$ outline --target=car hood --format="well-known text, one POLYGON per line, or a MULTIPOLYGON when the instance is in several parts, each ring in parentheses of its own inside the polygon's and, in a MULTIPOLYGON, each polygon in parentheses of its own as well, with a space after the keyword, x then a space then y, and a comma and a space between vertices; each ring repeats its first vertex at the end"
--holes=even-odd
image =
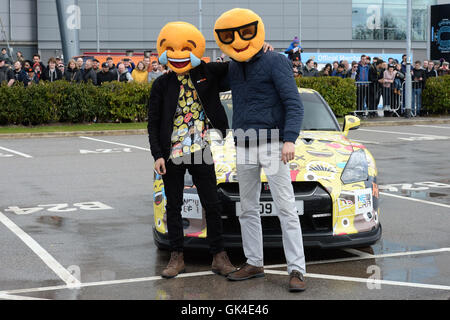
MULTIPOLYGON (((350 140, 340 132, 316 131, 303 131, 300 135, 296 142, 296 150, 295 159, 289 162, 292 181, 318 181, 325 186, 340 183, 340 176, 352 152, 356 149, 365 147, 350 140)), ((217 183, 237 182, 236 167, 236 152, 233 137, 230 132, 223 142, 212 142, 212 149, 217 179, 217 183)), ((262 169, 261 178, 262 182, 267 182, 267 177, 262 169)))

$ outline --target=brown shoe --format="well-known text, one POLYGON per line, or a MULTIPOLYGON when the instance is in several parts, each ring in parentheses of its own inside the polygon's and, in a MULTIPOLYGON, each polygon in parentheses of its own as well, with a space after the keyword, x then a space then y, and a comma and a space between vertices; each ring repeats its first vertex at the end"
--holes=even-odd
POLYGON ((306 287, 306 282, 304 281, 304 277, 302 273, 296 270, 295 270, 291 272, 290 276, 289 287, 289 291, 292 292, 298 292, 305 291, 306 287))
POLYGON ((166 269, 164 269, 161 275, 164 278, 171 278, 175 277, 180 273, 186 272, 185 271, 185 266, 182 252, 177 252, 175 251, 171 253, 171 257, 166 269))
POLYGON ((265 276, 263 267, 258 267, 250 265, 246 263, 245 265, 238 270, 229 274, 227 277, 228 280, 236 281, 247 280, 247 279, 263 277, 265 276))
POLYGON ((222 251, 222 252, 215 254, 213 258, 212 267, 212 271, 217 274, 224 276, 226 276, 232 272, 237 271, 237 268, 232 265, 225 251, 222 251))

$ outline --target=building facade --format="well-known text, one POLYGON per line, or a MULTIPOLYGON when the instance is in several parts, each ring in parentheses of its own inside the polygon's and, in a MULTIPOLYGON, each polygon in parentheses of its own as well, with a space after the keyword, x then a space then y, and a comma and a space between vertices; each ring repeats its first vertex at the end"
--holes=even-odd
MULTIPOLYGON (((206 55, 214 59, 222 54, 214 41, 213 28, 216 19, 225 11, 237 7, 245 7, 253 10, 262 16, 266 29, 266 41, 270 43, 279 51, 284 51, 295 36, 299 37, 305 52, 364 53, 404 53, 406 49, 406 0, 230 0, 226 1, 208 0, 167 0, 163 1, 147 0, 98 0, 98 28, 100 51, 113 52, 155 50, 157 37, 160 29, 166 22, 181 20, 192 23, 201 29, 207 41, 206 55)), ((33 52, 39 52, 45 61, 49 56, 61 56, 62 53, 55 0, 0 0, 0 16, 3 26, 0 35, 0 45, 6 48, 6 37, 14 51, 21 50, 28 59, 33 52)), ((423 59, 427 58, 428 16, 428 5, 450 3, 450 0, 412 0, 413 5, 412 34, 412 48, 414 59, 423 59)), ((96 0, 78 0, 81 14, 80 43, 81 52, 97 50, 97 11, 96 0)))

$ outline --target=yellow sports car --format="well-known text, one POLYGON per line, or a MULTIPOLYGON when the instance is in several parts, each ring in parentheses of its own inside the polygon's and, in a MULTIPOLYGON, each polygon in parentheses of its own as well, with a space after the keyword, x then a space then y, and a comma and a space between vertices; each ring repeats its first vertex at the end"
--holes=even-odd
MULTIPOLYGON (((318 92, 308 89, 299 89, 304 108, 304 118, 300 135, 296 142, 296 150, 295 159, 290 162, 291 176, 304 239, 304 246, 326 248, 370 246, 381 238, 382 229, 379 219, 379 194, 376 180, 377 172, 374 158, 364 145, 351 140, 347 137, 349 130, 358 129, 360 122, 359 118, 346 115, 342 131, 330 107, 318 92)), ((211 147, 215 164, 219 197, 223 206, 222 218, 224 230, 224 240, 227 247, 242 247, 240 225, 238 217, 241 209, 238 184, 235 165, 236 155, 233 137, 230 131, 224 141, 212 139, 211 147)), ((185 174, 184 202, 182 211, 185 239, 185 247, 208 247, 205 214, 190 175, 185 174)), ((260 204, 265 247, 282 247, 282 237, 280 225, 264 171, 261 176, 262 182, 260 204)), ((169 249, 166 219, 164 185, 161 176, 155 173, 154 182, 154 240, 159 249, 169 249)), ((231 92, 220 94, 230 122, 232 118, 232 107, 231 92)))

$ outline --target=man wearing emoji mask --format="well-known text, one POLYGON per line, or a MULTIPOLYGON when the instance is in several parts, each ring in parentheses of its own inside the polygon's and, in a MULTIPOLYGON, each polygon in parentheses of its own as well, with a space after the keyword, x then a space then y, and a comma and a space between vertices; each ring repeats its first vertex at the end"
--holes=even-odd
POLYGON ((273 199, 280 221, 284 251, 289 275, 289 291, 303 291, 306 287, 303 274, 305 273, 305 260, 302 235, 289 169, 287 162, 294 158, 296 141, 299 135, 303 116, 303 107, 292 72, 292 65, 286 57, 276 52, 264 52, 262 48, 265 38, 264 25, 261 18, 251 10, 237 8, 226 12, 217 19, 214 29, 214 35, 219 48, 231 58, 228 75, 233 98, 233 125, 234 135, 237 146, 237 175, 239 184, 241 207, 240 221, 244 253, 247 259, 246 265, 227 276, 229 280, 244 280, 264 276, 263 259, 263 242, 260 211, 261 167, 266 174, 273 199))
POLYGON ((206 63, 201 61, 205 48, 205 39, 198 29, 186 22, 172 22, 165 25, 161 30, 157 40, 157 47, 160 63, 168 66, 172 71, 157 78, 152 86, 149 102, 149 112, 148 129, 151 151, 155 161, 155 171, 162 175, 167 202, 166 210, 168 233, 171 250, 171 258, 166 268, 162 273, 163 278, 173 278, 185 270, 183 251, 183 241, 184 237, 181 210, 183 201, 184 178, 186 170, 188 170, 197 189, 201 204, 205 211, 207 227, 207 237, 213 257, 212 268, 213 272, 225 276, 236 270, 229 260, 224 248, 222 232, 221 210, 217 191, 215 170, 206 132, 209 129, 218 129, 224 137, 228 126, 227 116, 220 101, 219 92, 229 90, 225 81, 229 65, 221 63, 206 63))

